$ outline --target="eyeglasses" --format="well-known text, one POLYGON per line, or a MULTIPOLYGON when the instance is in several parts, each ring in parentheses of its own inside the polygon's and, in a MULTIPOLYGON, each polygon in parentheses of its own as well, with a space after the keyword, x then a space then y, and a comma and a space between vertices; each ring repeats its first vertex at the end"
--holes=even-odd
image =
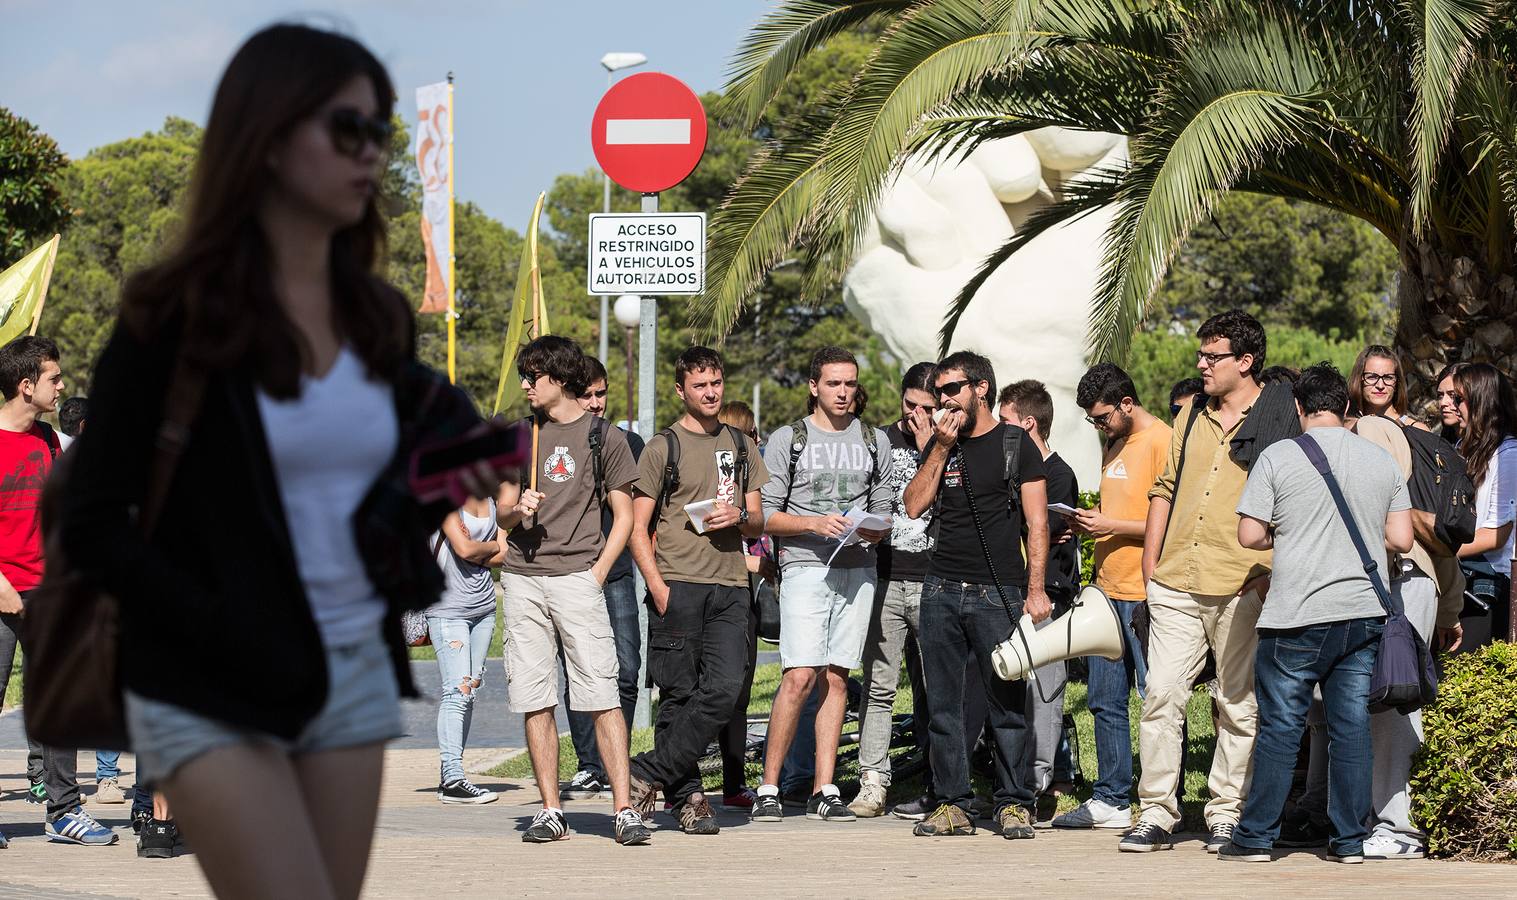
POLYGON ((1453 405, 1458 405, 1464 403, 1464 396, 1456 391, 1436 391, 1436 397, 1439 401, 1447 398, 1453 405))
POLYGON ((1234 358, 1239 354, 1233 352, 1217 353, 1208 352, 1197 350, 1196 355, 1197 363, 1203 363, 1209 367, 1215 366, 1219 362, 1225 359, 1234 358))
POLYGON ((969 379, 964 379, 937 386, 935 390, 936 395, 940 397, 947 397, 957 395, 968 385, 974 382, 969 379))
POLYGON ((1085 420, 1090 424, 1099 428, 1106 428, 1109 419, 1118 409, 1114 408, 1098 416, 1085 415, 1085 420))
POLYGON ((327 116, 326 123, 334 148, 343 155, 356 158, 362 154, 366 142, 371 142, 381 151, 387 150, 395 127, 385 118, 367 116, 350 107, 333 109, 327 116))
POLYGON ((1371 373, 1365 372, 1362 377, 1362 381, 1366 385, 1376 386, 1380 385, 1393 386, 1397 380, 1397 375, 1393 373, 1371 373))

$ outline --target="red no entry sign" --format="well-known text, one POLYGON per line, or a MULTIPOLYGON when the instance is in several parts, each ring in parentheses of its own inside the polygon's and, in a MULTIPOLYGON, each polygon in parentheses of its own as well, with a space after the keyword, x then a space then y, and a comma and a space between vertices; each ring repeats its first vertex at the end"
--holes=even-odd
POLYGON ((704 151, 707 135, 705 112, 698 97, 684 83, 667 74, 651 72, 632 75, 618 82, 601 98, 592 121, 592 144, 597 161, 612 180, 628 190, 654 194, 677 185, 694 170, 704 151))

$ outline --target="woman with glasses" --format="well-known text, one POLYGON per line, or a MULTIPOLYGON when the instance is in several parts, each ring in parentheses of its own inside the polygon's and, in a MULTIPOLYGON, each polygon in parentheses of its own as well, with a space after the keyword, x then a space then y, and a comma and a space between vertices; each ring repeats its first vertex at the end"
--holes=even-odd
POLYGON ((1474 539, 1457 550, 1467 579, 1466 594, 1489 611, 1465 609, 1476 614, 1464 617, 1464 649, 1474 649, 1507 634, 1511 567, 1514 550, 1514 522, 1517 518, 1517 412, 1512 385, 1507 376, 1488 363, 1456 363, 1444 368, 1437 381, 1437 398, 1444 437, 1454 443, 1466 460, 1468 474, 1476 487, 1474 503, 1477 529, 1474 539))
MULTIPOLYGON (((415 695, 399 625, 401 613, 436 602, 443 582, 426 544, 452 504, 422 504, 409 493, 404 470, 415 447, 466 432, 480 423, 467 398, 415 362, 415 324, 410 302, 378 275, 386 229, 377 196, 390 136, 394 87, 370 51, 347 37, 302 26, 277 24, 255 34, 237 51, 221 77, 202 140, 179 244, 126 283, 118 322, 94 374, 89 429, 80 437, 61 524, 61 548, 82 575, 121 601, 120 657, 127 725, 142 780, 165 793, 213 891, 224 898, 355 898, 360 894, 373 839, 386 741, 402 733, 398 694, 415 695), (159 498, 150 534, 138 525, 136 509, 159 498)), ((476 493, 500 483, 488 467, 474 465, 467 483, 476 493)))
POLYGON ((1390 418, 1405 426, 1412 426, 1430 430, 1426 425, 1407 414, 1407 396, 1404 376, 1399 358, 1392 349, 1384 345, 1372 344, 1361 351, 1355 361, 1348 381, 1349 397, 1348 424, 1352 428, 1352 421, 1360 417, 1378 415, 1390 418))

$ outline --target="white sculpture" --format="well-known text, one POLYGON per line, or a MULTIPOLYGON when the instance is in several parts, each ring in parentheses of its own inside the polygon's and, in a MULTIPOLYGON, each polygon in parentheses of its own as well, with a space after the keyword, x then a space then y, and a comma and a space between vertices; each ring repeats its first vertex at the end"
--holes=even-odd
MULTIPOLYGON (((1126 143, 1120 136, 1047 128, 984 144, 955 165, 909 161, 897 179, 883 193, 875 224, 844 280, 844 301, 905 364, 938 358, 939 333, 950 303, 988 255, 1010 239, 1033 211, 1054 201, 1067 183, 1096 167, 1125 161, 1126 143)), ((1086 368, 1084 353, 1090 300, 1100 272, 1103 234, 1113 213, 1106 208, 1042 234, 1001 266, 987 281, 957 325, 951 347, 984 353, 993 363, 999 387, 1028 377, 1045 382, 1054 400, 1055 416, 1051 446, 1074 468, 1083 490, 1095 490, 1099 479, 1100 450, 1097 437, 1075 404, 1074 391, 1086 368)))

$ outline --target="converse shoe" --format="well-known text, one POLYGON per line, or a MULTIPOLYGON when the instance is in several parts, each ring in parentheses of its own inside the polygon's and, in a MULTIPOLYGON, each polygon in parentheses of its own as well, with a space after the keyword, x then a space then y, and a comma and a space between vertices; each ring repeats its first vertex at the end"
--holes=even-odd
POLYGON ((917 836, 950 836, 971 835, 975 834, 975 826, 969 815, 957 806, 950 804, 942 804, 916 824, 912 833, 917 836))
POLYGON ((859 818, 871 818, 881 816, 885 811, 886 789, 878 772, 866 771, 861 774, 860 788, 854 800, 848 804, 848 808, 859 818))
POLYGON ((495 792, 477 787, 466 779, 459 779, 443 785, 438 788, 437 798, 440 802, 458 804, 483 804, 495 801, 498 797, 495 792))
POLYGON ((1363 844, 1363 855, 1366 859, 1379 860, 1422 859, 1426 857, 1426 849, 1422 844, 1394 836, 1376 834, 1365 840, 1363 844))
POLYGON ((1131 827, 1131 814, 1129 809, 1120 809, 1109 805, 1095 798, 1091 798, 1072 810, 1054 818, 1051 823, 1053 828, 1068 829, 1087 829, 1091 828, 1112 829, 1123 829, 1131 827))
POLYGON ((891 814, 895 817, 910 821, 915 821, 919 822, 925 820, 930 813, 937 809, 930 796, 925 794, 915 799, 902 804, 898 804, 891 810, 891 814))
POLYGON ((1221 848, 1231 844, 1234 828, 1234 823, 1226 822, 1220 822, 1210 827, 1210 835, 1205 845, 1206 852, 1213 853, 1219 853, 1221 848))
POLYGON ((562 811, 556 808, 544 808, 537 813, 532 822, 522 836, 523 842, 544 843, 567 839, 570 833, 562 811))
POLYGON ((567 786, 561 792, 561 797, 565 799, 586 800, 602 799, 604 793, 607 789, 607 785, 594 773, 588 770, 582 769, 574 774, 567 786))
POLYGON ((50 841, 70 843, 93 846, 104 846, 116 843, 118 837, 113 831, 95 820, 80 806, 47 822, 45 826, 45 834, 50 841))
POLYGON ((684 833, 706 835, 719 833, 720 829, 711 806, 703 794, 695 794, 676 808, 675 815, 684 833))
POLYGON ((806 807, 806 818, 811 819, 830 821, 852 822, 856 820, 856 816, 842 801, 834 786, 832 791, 823 790, 811 796, 806 807))
POLYGON ((117 777, 108 777, 99 780, 92 801, 97 804, 114 805, 126 803, 126 795, 119 785, 117 777))
POLYGON ((1168 831, 1151 822, 1141 822, 1119 841, 1119 851, 1124 852, 1147 852, 1173 849, 1172 837, 1168 831))
POLYGON ((137 837, 137 854, 139 858, 162 859, 172 858, 177 840, 177 830, 173 822, 151 819, 142 828, 137 837))
POLYGON ((628 806, 619 811, 614 818, 615 839, 618 844, 629 846, 647 843, 651 839, 652 831, 647 827, 639 813, 628 806))
POLYGON ((758 793, 750 810, 750 822, 772 822, 777 823, 783 821, 783 807, 778 796, 774 794, 758 793))

